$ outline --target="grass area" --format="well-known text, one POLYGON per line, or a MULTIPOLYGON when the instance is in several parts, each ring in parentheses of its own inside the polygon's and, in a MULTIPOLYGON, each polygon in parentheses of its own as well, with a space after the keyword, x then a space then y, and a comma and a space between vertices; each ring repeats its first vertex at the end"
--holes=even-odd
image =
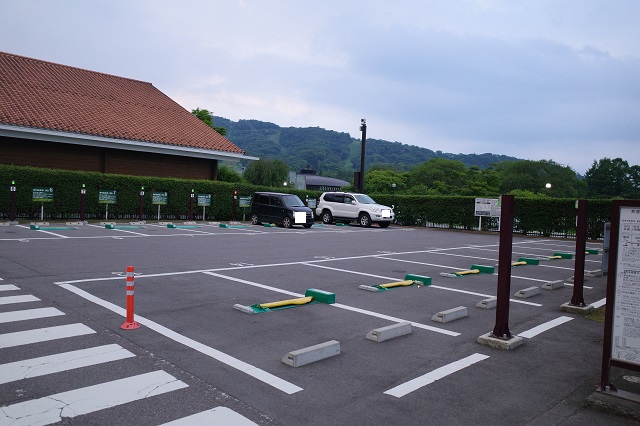
POLYGON ((601 308, 591 310, 591 311, 584 315, 585 318, 594 321, 604 323, 605 319, 605 310, 606 306, 602 306, 601 308))

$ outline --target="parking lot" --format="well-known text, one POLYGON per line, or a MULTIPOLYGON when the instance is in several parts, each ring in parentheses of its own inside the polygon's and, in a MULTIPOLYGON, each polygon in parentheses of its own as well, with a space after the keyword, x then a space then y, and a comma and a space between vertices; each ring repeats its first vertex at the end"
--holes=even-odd
MULTIPOLYGON (((471 265, 497 265, 499 235, 420 228, 314 225, 311 229, 219 224, 181 225, 174 227, 158 224, 105 226, 97 223, 80 226, 53 225, 35 230, 24 224, 0 227, 0 302, 7 297, 0 307, 7 320, 0 323, 0 354, 4 364, 110 345, 119 346, 113 359, 35 376, 28 375, 0 383, 0 423, 33 424, 49 401, 66 401, 49 410, 53 423, 75 411, 72 424, 162 424, 197 414, 262 424, 427 424, 439 418, 449 424, 581 424, 587 421, 618 425, 621 421, 580 407, 585 391, 597 385, 601 364, 603 324, 560 311, 560 305, 571 300, 571 284, 524 299, 511 297, 509 324, 512 334, 525 336, 525 345, 508 352, 478 344, 478 337, 493 330, 496 309, 481 309, 475 304, 496 294, 497 274, 486 273, 454 278, 439 275, 470 269, 471 265), (335 304, 319 303, 249 315, 233 308, 303 296, 308 288, 335 293, 335 304), (340 354, 295 369, 280 360, 290 352, 330 341, 340 342, 340 354), (135 330, 121 330, 125 315, 125 271, 128 264, 135 267, 135 318, 142 326, 135 330), (371 330, 407 321, 411 323, 412 333, 379 343, 365 338, 371 330), (432 277, 430 286, 413 285, 380 292, 365 291, 359 288, 402 280, 408 274, 432 277), (77 402, 74 392, 88 394, 95 389, 96 395, 115 393, 123 395, 94 409, 77 402), (467 308, 467 316, 446 324, 431 320, 434 314, 462 306, 467 308), (63 336, 21 345, 28 331, 46 329, 49 337, 56 329, 63 336), (18 311, 47 310, 51 315, 16 320, 18 311)), ((511 293, 573 276, 574 259, 559 259, 511 268, 511 293)), ((575 251, 574 240, 513 236, 513 258, 541 258, 575 251)), ((606 277, 585 279, 584 300, 599 307, 604 303, 606 277)), ((602 254, 587 255, 585 270, 601 270, 602 254)), ((602 250, 602 244, 589 242, 586 248, 602 250)))

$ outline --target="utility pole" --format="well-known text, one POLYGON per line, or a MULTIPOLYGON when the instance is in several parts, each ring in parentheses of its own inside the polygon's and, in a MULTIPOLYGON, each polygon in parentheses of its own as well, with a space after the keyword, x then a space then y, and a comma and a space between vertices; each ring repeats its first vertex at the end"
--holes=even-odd
POLYGON ((366 119, 361 119, 360 130, 362 132, 361 151, 361 155, 360 172, 358 186, 360 193, 364 193, 364 184, 365 166, 365 162, 366 130, 367 126, 366 123, 366 119))

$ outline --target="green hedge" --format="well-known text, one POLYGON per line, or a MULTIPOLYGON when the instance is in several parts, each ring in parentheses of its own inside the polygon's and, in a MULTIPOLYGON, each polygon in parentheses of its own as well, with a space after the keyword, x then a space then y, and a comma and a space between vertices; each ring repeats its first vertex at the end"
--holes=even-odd
MULTIPOLYGON (((79 218, 80 202, 80 189, 86 184, 85 213, 86 219, 104 219, 105 205, 98 203, 98 190, 117 190, 117 204, 109 206, 109 219, 137 219, 139 215, 139 190, 144 185, 144 218, 150 220, 157 219, 157 206, 152 204, 152 191, 168 192, 168 204, 161 206, 161 219, 188 219, 191 192, 212 194, 212 206, 206 209, 206 220, 230 220, 232 215, 232 199, 234 190, 245 197, 256 191, 271 191, 275 189, 247 184, 202 180, 173 179, 58 170, 4 165, 0 165, 0 219, 7 219, 9 214, 10 196, 9 188, 12 180, 16 181, 16 213, 18 219, 36 219, 40 217, 41 204, 32 202, 32 187, 49 186, 54 188, 54 202, 44 204, 45 220, 66 220, 79 218)), ((459 229, 477 229, 478 219, 474 214, 475 197, 392 195, 387 194, 371 194, 378 203, 394 206, 397 224, 412 226, 432 226, 436 225, 459 229)), ((528 235, 561 236, 573 236, 575 232, 575 199, 544 198, 515 198, 514 231, 528 235)), ((602 238, 604 223, 609 220, 611 200, 590 200, 588 207, 588 237, 592 239, 602 238)), ((282 192, 295 193, 303 199, 320 196, 320 192, 277 189, 282 192)), ((201 218, 202 210, 194 200, 194 216, 201 218)), ((483 218, 483 229, 487 229, 497 221, 483 218)), ((248 213, 248 209, 238 208, 237 218, 242 218, 243 213, 248 213)))
MULTIPOLYGON (((54 202, 44 204, 45 220, 77 220, 80 215, 80 192, 82 184, 86 184, 85 207, 85 218, 90 219, 104 219, 105 205, 98 203, 98 191, 103 190, 117 190, 117 204, 109 206, 109 219, 135 219, 139 218, 140 189, 144 185, 144 218, 148 220, 157 219, 157 205, 152 205, 152 192, 168 192, 168 204, 161 206, 161 219, 187 219, 189 214, 191 192, 212 194, 212 206, 206 208, 206 220, 230 220, 232 213, 232 202, 234 190, 241 196, 247 196, 257 191, 274 189, 247 184, 204 180, 194 180, 133 176, 13 166, 0 164, 0 218, 7 219, 9 214, 11 181, 16 181, 16 214, 18 219, 40 219, 41 203, 32 202, 32 188, 40 186, 54 187, 54 202)), ((303 198, 320 194, 286 189, 280 192, 295 193, 303 198)), ((194 216, 201 218, 203 207, 197 207, 197 198, 194 202, 194 216)), ((237 208, 237 218, 242 218, 242 213, 248 213, 248 208, 237 208)))

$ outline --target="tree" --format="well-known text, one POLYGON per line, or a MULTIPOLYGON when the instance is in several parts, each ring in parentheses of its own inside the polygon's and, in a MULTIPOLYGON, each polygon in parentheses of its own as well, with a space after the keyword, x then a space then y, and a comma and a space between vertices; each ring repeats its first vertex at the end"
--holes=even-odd
POLYGON ((220 165, 218 168, 217 180, 227 182, 241 182, 243 179, 242 175, 235 170, 231 167, 227 165, 220 165))
POLYGON ((595 160, 591 167, 585 174, 585 179, 588 195, 592 197, 604 198, 623 197, 632 197, 638 193, 638 188, 637 184, 638 174, 637 166, 630 167, 628 163, 620 158, 610 159, 605 157, 597 162, 595 160))
POLYGON ((257 185, 276 187, 282 187, 284 182, 288 181, 289 168, 287 164, 282 161, 277 159, 273 160, 261 159, 260 160, 250 163, 244 173, 244 177, 248 182, 257 185))
POLYGON ((409 187, 422 185, 428 188, 437 190, 438 193, 444 195, 454 195, 459 194, 466 181, 466 168, 464 164, 459 161, 441 158, 433 158, 413 168, 407 175, 407 183, 409 187))
POLYGON ((541 160, 537 161, 527 160, 521 160, 510 162, 504 162, 497 165, 496 170, 500 176, 501 183, 500 188, 501 193, 505 194, 515 190, 528 191, 535 194, 546 195, 553 197, 575 198, 581 196, 583 189, 583 184, 578 178, 577 174, 568 166, 563 166, 551 160, 541 160), (550 189, 545 185, 551 184, 550 189))
POLYGON ((403 191, 405 186, 405 175, 392 170, 377 169, 368 171, 365 175, 365 188, 368 193, 390 193, 403 191))
POLYGON ((192 110, 192 114, 199 118, 202 121, 210 127, 211 127, 221 135, 226 137, 227 132, 226 128, 222 127, 218 127, 214 126, 213 117, 213 113, 205 109, 195 108, 197 109, 192 110))

